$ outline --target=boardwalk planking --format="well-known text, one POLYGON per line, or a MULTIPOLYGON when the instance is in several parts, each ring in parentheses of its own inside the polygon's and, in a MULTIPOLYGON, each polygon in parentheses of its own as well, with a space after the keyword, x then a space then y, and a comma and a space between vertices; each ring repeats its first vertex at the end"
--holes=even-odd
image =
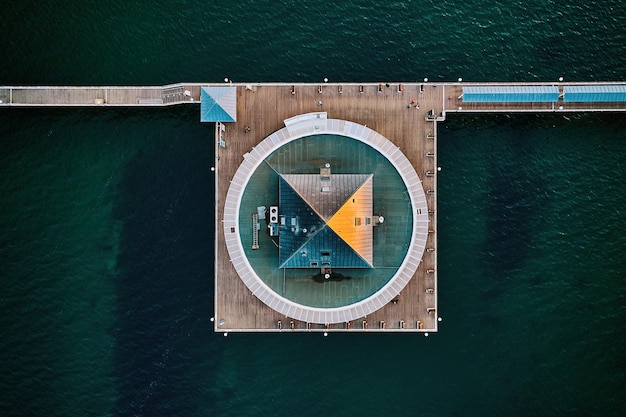
MULTIPOLYGON (((379 132, 401 148, 423 181, 424 190, 436 190, 435 177, 425 176, 426 171, 436 172, 436 157, 426 156, 427 152, 435 155, 436 140, 426 137, 436 131, 434 121, 426 121, 427 112, 433 109, 436 115, 443 110, 441 88, 428 85, 422 93, 417 84, 403 85, 401 93, 397 84, 384 85, 380 92, 377 84, 324 84, 320 94, 318 84, 295 85, 295 94, 291 94, 293 85, 254 85, 247 88, 242 85, 237 88, 238 121, 227 125, 222 137, 227 147, 216 146, 218 183, 216 200, 218 223, 223 217, 223 204, 231 180, 243 159, 243 155, 272 133, 284 127, 284 119, 303 113, 325 111, 329 118, 349 120, 369 127, 379 132), (419 109, 407 105, 413 100, 420 105, 419 109), (246 133, 245 126, 251 129, 246 133)), ((254 297, 237 275, 231 263, 223 238, 221 223, 217 226, 216 301, 215 330, 220 331, 257 331, 278 330, 278 320, 282 322, 282 331, 291 331, 291 319, 276 312, 254 297)), ((426 293, 426 288, 436 288, 436 274, 426 272, 436 269, 436 252, 424 253, 423 260, 412 280, 397 298, 398 302, 389 304, 369 315, 351 323, 351 331, 363 330, 363 319, 368 323, 368 331, 380 331, 380 322, 385 321, 385 331, 400 330, 400 322, 404 321, 405 330, 417 331, 417 321, 423 322, 423 330, 435 331, 437 327, 436 313, 428 313, 426 308, 437 308, 436 293, 426 293)), ((346 324, 337 324, 328 326, 312 324, 311 330, 345 330, 346 324)), ((427 194, 429 210, 436 211, 436 194, 427 194)), ((436 232, 428 236, 427 248, 436 248, 436 232)), ((294 330, 308 330, 307 323, 294 321, 294 330)), ((435 218, 431 215, 431 230, 436 231, 435 218)))
POLYGON ((164 86, 139 86, 135 87, 97 86, 92 87, 88 86, 82 87, 65 86, 35 87, 0 87, 0 107, 5 106, 53 106, 156 106, 183 104, 195 104, 200 102, 201 84, 173 84, 164 86))

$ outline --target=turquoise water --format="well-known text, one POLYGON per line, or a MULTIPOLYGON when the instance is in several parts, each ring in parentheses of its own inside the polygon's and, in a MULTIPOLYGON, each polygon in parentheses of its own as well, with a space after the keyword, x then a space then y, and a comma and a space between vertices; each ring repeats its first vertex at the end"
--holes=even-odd
MULTIPOLYGON (((0 414, 8 416, 129 415, 405 415, 438 416, 530 415, 621 416, 626 409, 625 300, 626 289, 625 230, 626 127, 623 114, 516 116, 450 115, 439 131, 439 286, 440 332, 429 337, 398 335, 215 335, 208 320, 213 314, 213 229, 212 126, 200 125, 196 107, 162 109, 0 109, 0 332, 0 414)), ((624 80, 626 72, 624 19, 626 2, 559 2, 414 1, 392 2, 247 1, 231 2, 176 1, 158 5, 117 0, 73 2, 59 0, 46 2, 25 1, 3 6, 1 45, 0 84, 160 84, 181 81, 220 81, 226 76, 236 81, 371 81, 454 80, 460 76, 467 80, 624 80)))

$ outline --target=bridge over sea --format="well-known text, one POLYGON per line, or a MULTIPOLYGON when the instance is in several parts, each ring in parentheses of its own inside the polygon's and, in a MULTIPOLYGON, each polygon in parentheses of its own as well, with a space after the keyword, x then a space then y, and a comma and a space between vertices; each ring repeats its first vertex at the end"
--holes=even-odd
MULTIPOLYGON (((200 121, 215 123, 215 160, 210 163, 215 175, 215 307, 214 330, 226 334, 230 331, 296 331, 433 332, 438 330, 437 239, 437 124, 445 119, 448 113, 523 113, 626 112, 626 82, 594 82, 590 83, 562 82, 507 83, 433 82, 426 80, 421 82, 341 83, 182 83, 159 86, 0 86, 0 108, 41 107, 152 107, 179 105, 198 105, 200 121), (240 182, 241 167, 253 166, 252 160, 271 142, 289 141, 288 136, 340 131, 349 127, 366 142, 372 137, 393 158, 401 153, 407 158, 397 165, 410 166, 418 176, 427 213, 419 212, 413 215, 424 221, 419 259, 413 263, 410 276, 400 286, 392 283, 380 290, 386 296, 362 300, 362 315, 344 309, 307 316, 281 297, 293 284, 286 276, 276 298, 259 289, 263 284, 245 282, 240 273, 246 261, 241 248, 251 246, 258 253, 268 249, 268 237, 254 233, 257 221, 250 212, 240 223, 237 213, 232 213, 232 188, 247 186, 240 182), (249 234, 250 242, 242 240, 249 234)), ((338 289, 336 294, 325 290, 322 297, 341 297, 342 285, 335 283, 327 287, 338 289)), ((296 150, 304 155, 310 148, 302 147, 296 150)))

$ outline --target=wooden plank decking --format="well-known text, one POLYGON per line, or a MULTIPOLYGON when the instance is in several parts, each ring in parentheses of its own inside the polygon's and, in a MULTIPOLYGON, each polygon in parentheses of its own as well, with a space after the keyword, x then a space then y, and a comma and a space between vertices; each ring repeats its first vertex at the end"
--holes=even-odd
POLYGON ((0 106, 27 106, 32 107, 45 106, 157 106, 200 103, 200 96, 201 84, 173 84, 162 86, 75 86, 58 86, 38 87, 34 86, 22 87, 0 87, 0 106))
MULTIPOLYGON (((429 110, 439 115, 443 109, 441 87, 427 86, 421 93, 419 84, 404 84, 401 88, 395 83, 379 88, 379 84, 324 84, 320 86, 315 84, 297 85, 282 84, 268 85, 237 85, 238 122, 226 124, 222 137, 227 147, 216 146, 217 172, 216 219, 218 223, 216 234, 216 306, 215 331, 289 331, 293 330, 308 331, 307 323, 293 320, 276 312, 254 297, 235 272, 225 245, 221 220, 223 216, 224 202, 230 183, 245 154, 272 133, 284 127, 284 120, 299 114, 321 111, 327 112, 328 118, 348 120, 367 126, 383 135, 399 147, 411 162, 423 182, 423 190, 432 190, 427 196, 428 207, 431 212, 431 232, 428 237, 427 248, 436 249, 436 175, 426 176, 427 171, 436 173, 436 121, 426 121, 429 110), (419 108, 407 106, 413 100, 419 104, 419 108), (283 330, 278 329, 279 320, 283 330)), ((397 303, 391 303, 366 317, 351 322, 349 331, 363 331, 363 320, 367 321, 367 331, 382 331, 381 322, 385 322, 385 331, 401 330, 401 320, 406 331, 437 331, 436 311, 427 312, 429 308, 437 309, 436 278, 436 250, 424 253, 423 260, 412 280, 397 298, 397 303), (435 288, 435 293, 426 293, 427 288, 435 288), (418 329, 418 322, 423 323, 423 329, 418 329)), ((328 331, 346 330, 346 323, 326 326, 314 323, 309 330, 328 331)))
MULTIPOLYGON (((193 83, 180 83, 161 86, 0 86, 0 107, 13 106, 158 106, 181 104, 199 103, 201 87, 211 85, 225 85, 223 84, 193 83)), ((557 85, 562 90, 563 86, 586 85, 625 85, 621 82, 553 83, 430 83, 403 84, 408 87, 438 88, 442 95, 443 105, 443 114, 454 112, 550 112, 558 111, 569 112, 581 112, 626 111, 626 102, 596 103, 565 103, 560 99, 554 103, 464 103, 462 99, 462 86, 478 86, 552 86, 557 85)), ((367 84, 369 89, 373 88, 377 91, 379 84, 367 84)), ((278 84, 255 84, 255 87, 276 85, 278 84)), ((323 90, 329 89, 329 84, 325 84, 323 90)), ((395 89, 399 84, 393 83, 395 89)))
MULTIPOLYGON (((161 86, 0 86, 0 107, 11 106, 159 106, 182 104, 199 103, 201 86, 222 84, 192 83, 179 83, 161 86)), ((462 96, 462 86, 525 86, 532 85, 541 86, 558 85, 562 90, 563 86, 574 85, 624 85, 618 82, 578 83, 430 83, 403 84, 409 87, 422 86, 427 88, 438 87, 443 99, 443 114, 454 112, 550 112, 558 111, 569 112, 579 112, 626 111, 626 102, 600 103, 565 103, 560 99, 554 103, 463 103, 462 96)), ((378 84, 368 84, 369 88, 378 89, 378 84)), ((268 87, 273 84, 261 84, 268 87)), ((327 89, 329 84, 322 89, 327 89)), ((394 88, 399 84, 395 83, 394 88)))

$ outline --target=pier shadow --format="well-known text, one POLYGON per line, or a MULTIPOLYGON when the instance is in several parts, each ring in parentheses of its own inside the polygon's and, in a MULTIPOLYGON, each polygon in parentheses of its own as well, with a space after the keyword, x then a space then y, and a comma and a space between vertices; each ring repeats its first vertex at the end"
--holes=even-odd
POLYGON ((125 169, 115 213, 122 224, 120 248, 117 269, 117 313, 115 362, 119 393, 115 415, 190 415, 195 403, 189 398, 188 387, 194 386, 208 370, 202 368, 213 334, 208 320, 212 315, 213 285, 213 208, 214 184, 211 170, 213 126, 198 124, 196 109, 156 109, 150 113, 125 111, 125 115, 135 126, 128 135, 146 135, 138 144, 138 154, 125 169), (172 403, 182 408, 171 410, 172 403))
POLYGON ((486 236, 483 253, 485 254, 484 266, 486 275, 496 280, 504 280, 523 265, 533 244, 535 231, 540 227, 542 210, 548 204, 541 173, 544 168, 541 163, 541 145, 528 127, 551 123, 551 117, 540 117, 532 115, 516 115, 514 116, 496 116, 495 121, 498 126, 495 137, 489 140, 502 141, 493 148, 498 150, 487 157, 488 173, 485 208, 486 212, 486 236))

